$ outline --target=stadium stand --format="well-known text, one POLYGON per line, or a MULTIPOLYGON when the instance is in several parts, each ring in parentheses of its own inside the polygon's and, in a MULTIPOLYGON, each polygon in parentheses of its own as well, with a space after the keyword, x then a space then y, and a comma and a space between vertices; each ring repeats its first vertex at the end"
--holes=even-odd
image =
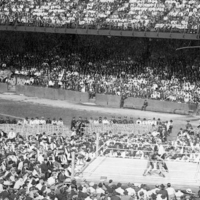
POLYGON ((103 0, 91 1, 75 1, 69 0, 60 2, 59 0, 52 3, 46 0, 44 1, 10 1, 6 0, 1 3, 0 22, 2 24, 17 25, 40 26, 45 26, 62 27, 67 26, 72 28, 90 26, 88 27, 97 29, 108 28, 111 26, 116 29, 122 29, 126 30, 129 29, 153 31, 161 30, 162 31, 171 31, 197 33, 199 30, 199 13, 200 5, 198 0, 166 0, 162 1, 158 0, 111 0, 107 1, 103 0))
MULTIPOLYGON (((89 93, 89 97, 94 97, 96 93, 123 96, 123 101, 129 97, 169 101, 181 103, 195 103, 199 101, 199 58, 196 49, 183 51, 185 53, 177 53, 177 58, 172 56, 174 52, 167 42, 156 42, 155 48, 150 52, 149 46, 151 42, 143 40, 133 41, 127 39, 124 44, 120 38, 100 39, 101 45, 99 43, 84 37, 79 37, 80 43, 79 52, 74 53, 73 44, 73 40, 68 41, 70 47, 67 54, 63 55, 63 51, 60 47, 51 51, 46 49, 48 53, 43 56, 41 50, 37 56, 30 49, 29 53, 22 53, 17 55, 13 54, 8 55, 6 51, 1 51, 1 60, 2 72, 14 65, 16 66, 13 72, 15 78, 10 81, 19 85, 29 85, 63 89, 89 93), (96 51, 96 55, 91 54, 91 59, 86 56, 84 52, 84 45, 90 45, 89 51, 96 51), (138 51, 132 56, 126 52, 131 52, 132 46, 127 46, 131 41, 138 51), (107 56, 107 59, 103 58, 113 47, 115 52, 113 56, 107 56), (144 50, 139 49, 139 45, 145 45, 144 50), (109 46, 107 51, 104 46, 106 42, 109 46), (123 59, 119 48, 123 49, 123 59), (167 50, 168 56, 164 55, 167 50), (118 46, 115 41, 121 44, 118 46), (91 40, 95 43, 91 44, 91 40)), ((60 42, 62 43, 64 39, 58 40, 54 37, 51 42, 56 44, 60 42)), ((34 35, 32 40, 37 43, 45 37, 42 35, 37 41, 34 35)), ((177 47, 179 43, 174 42, 177 47)), ((26 45, 26 42, 20 41, 26 45)), ((108 101, 106 104, 110 104, 108 101)))
MULTIPOLYGON (((2 92, 8 91, 4 83, 12 85, 16 83, 17 93, 42 98, 69 100, 75 102, 88 101, 88 97, 100 97, 99 101, 101 105, 108 105, 112 107, 127 106, 128 102, 133 98, 140 103, 138 108, 143 110, 164 107, 168 105, 170 109, 175 110, 173 102, 180 104, 180 109, 186 105, 186 111, 198 105, 200 92, 200 78, 199 53, 197 49, 187 50, 178 54, 174 49, 189 43, 185 42, 167 40, 163 41, 157 40, 132 38, 98 37, 77 36, 73 35, 63 36, 43 34, 14 33, 0 32, 0 59, 2 92), (147 104, 143 100, 148 99, 147 104)), ((100 156, 131 159, 149 159, 153 151, 157 150, 163 160, 184 163, 188 162, 199 163, 199 150, 200 126, 194 128, 189 122, 177 133, 177 137, 170 141, 170 136, 173 126, 173 121, 163 122, 159 119, 137 119, 135 122, 126 118, 113 118, 111 119, 104 118, 94 119, 73 119, 71 129, 64 126, 62 120, 37 118, 33 119, 18 120, 0 119, 0 199, 8 199, 85 200, 125 200, 129 199, 140 200, 165 200, 194 199, 198 196, 189 188, 185 190, 175 190, 169 182, 166 186, 162 184, 152 189, 144 184, 131 183, 127 185, 116 184, 111 181, 97 184, 92 182, 79 183, 71 178, 75 169, 75 176, 79 176, 84 168, 98 155, 100 156), (73 169, 73 157, 75 153, 75 165, 73 169)), ((102 29, 130 30, 166 32, 199 33, 199 14, 200 4, 198 0, 99 0, 95 1, 69 0, 54 1, 44 0, 2 0, 0 4, 0 24, 14 26, 52 27, 102 29)), ((199 43, 191 42, 188 44, 196 45, 199 43)), ((168 171, 163 166, 162 170, 168 171)))

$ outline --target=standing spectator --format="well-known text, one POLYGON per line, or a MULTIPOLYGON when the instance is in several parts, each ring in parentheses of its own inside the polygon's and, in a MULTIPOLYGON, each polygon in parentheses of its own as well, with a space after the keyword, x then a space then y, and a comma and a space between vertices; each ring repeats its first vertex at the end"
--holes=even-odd
POLYGON ((175 198, 175 194, 176 192, 174 188, 172 188, 170 183, 168 183, 167 186, 166 190, 167 190, 169 198, 169 200, 174 200, 175 198))
POLYGON ((142 110, 146 111, 146 109, 148 105, 148 101, 146 100, 145 100, 143 105, 141 109, 142 110))
POLYGON ((58 126, 63 126, 64 124, 62 118, 60 118, 57 123, 58 126))
POLYGON ((166 200, 170 200, 169 199, 168 191, 165 189, 165 186, 166 185, 162 184, 160 186, 160 190, 156 193, 159 194, 160 194, 166 197, 168 199, 166 200))

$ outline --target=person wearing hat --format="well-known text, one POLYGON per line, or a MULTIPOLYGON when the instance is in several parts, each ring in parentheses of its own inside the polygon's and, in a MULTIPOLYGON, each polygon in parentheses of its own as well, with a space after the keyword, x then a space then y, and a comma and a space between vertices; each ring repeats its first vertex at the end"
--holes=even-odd
POLYGON ((146 111, 146 109, 148 105, 148 100, 147 102, 146 98, 141 109, 142 111, 146 111))
POLYGON ((110 194, 113 193, 113 186, 112 188, 113 184, 113 180, 110 179, 108 182, 108 183, 103 182, 104 189, 110 194))
POLYGON ((195 192, 194 194, 190 188, 189 188, 185 190, 181 190, 182 193, 186 195, 194 196, 195 194, 195 192))
POLYGON ((169 199, 168 191, 165 189, 165 186, 166 185, 162 184, 160 186, 160 190, 156 193, 159 194, 160 194, 166 197, 168 199, 166 200, 170 200, 169 199))
POLYGON ((188 129, 192 128, 192 126, 189 120, 188 120, 186 125, 186 129, 188 129))
POLYGON ((83 199, 87 198, 88 194, 83 192, 83 190, 82 192, 83 188, 81 184, 78 188, 78 197, 79 199, 83 199))

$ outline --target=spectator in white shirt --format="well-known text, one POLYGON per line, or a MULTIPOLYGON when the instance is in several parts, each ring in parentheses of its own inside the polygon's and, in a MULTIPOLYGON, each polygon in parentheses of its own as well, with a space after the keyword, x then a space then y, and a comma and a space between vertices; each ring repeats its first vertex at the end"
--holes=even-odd
POLYGON ((8 134, 8 139, 14 141, 17 135, 16 132, 12 131, 14 130, 12 128, 11 130, 8 134))
POLYGON ((125 194, 124 193, 124 189, 121 188, 122 184, 120 183, 117 184, 117 189, 114 190, 121 195, 125 194))
POLYGON ((169 196, 169 200, 173 200, 175 197, 176 192, 174 188, 172 188, 170 183, 168 183, 167 186, 166 190, 167 190, 169 196))
POLYGON ((60 118, 57 122, 58 127, 59 126, 63 126, 64 124, 62 118, 60 118))
POLYGON ((94 124, 99 124, 99 120, 97 118, 94 120, 94 124))
POLYGON ((40 126, 41 125, 45 125, 46 123, 46 121, 43 116, 39 121, 40 126))
POLYGON ((25 125, 29 124, 29 120, 27 116, 23 121, 24 126, 25 125))
POLYGON ((40 123, 40 121, 38 117, 36 117, 34 121, 34 125, 39 125, 40 123))
POLYGON ((102 122, 104 124, 110 124, 109 120, 105 117, 104 118, 102 122))
POLYGON ((53 125, 57 125, 57 120, 55 118, 53 119, 51 124, 53 125))
POLYGON ((97 188, 96 191, 97 194, 105 194, 105 191, 101 188, 103 187, 102 183, 99 183, 97 188))
POLYGON ((35 118, 31 118, 29 122, 30 125, 34 125, 35 124, 34 119, 35 118))
POLYGON ((131 196, 136 195, 136 190, 135 192, 134 186, 129 185, 129 187, 125 189, 127 190, 125 191, 128 191, 128 195, 131 196))

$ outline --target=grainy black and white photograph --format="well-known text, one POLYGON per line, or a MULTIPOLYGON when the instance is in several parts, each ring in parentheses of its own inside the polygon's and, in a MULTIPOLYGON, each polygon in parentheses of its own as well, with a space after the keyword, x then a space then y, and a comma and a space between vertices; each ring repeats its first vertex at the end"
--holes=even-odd
POLYGON ((0 0, 0 200, 200 200, 200 0, 0 0))

